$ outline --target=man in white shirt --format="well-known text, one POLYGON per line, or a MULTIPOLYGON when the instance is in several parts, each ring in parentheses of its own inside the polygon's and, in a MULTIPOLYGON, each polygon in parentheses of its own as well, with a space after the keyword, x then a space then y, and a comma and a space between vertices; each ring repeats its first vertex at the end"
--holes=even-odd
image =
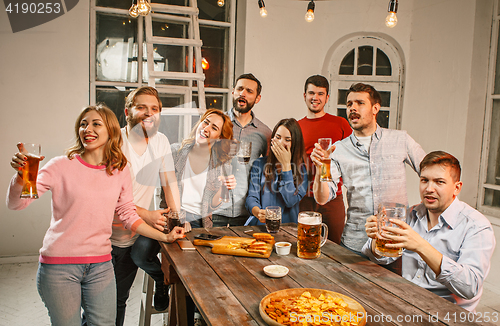
MULTIPOLYGON (((180 201, 174 166, 169 142, 166 136, 158 131, 162 106, 158 93, 153 87, 141 87, 131 92, 127 97, 125 105, 125 114, 127 118, 127 126, 121 129, 123 139, 122 150, 128 161, 132 179, 134 200, 139 216, 148 224, 160 230, 166 225, 166 218, 163 214, 168 212, 167 208, 148 212, 159 176, 170 209, 178 211, 180 207, 180 201)), ((155 240, 140 236, 124 229, 119 220, 115 219, 111 240, 113 245, 112 254, 117 286, 117 318, 116 325, 123 325, 127 299, 137 271, 137 267, 141 268, 155 280, 156 286, 154 301, 155 309, 161 311, 166 309, 169 303, 168 288, 164 283, 164 277, 157 255, 159 248, 159 243, 155 240)))
MULTIPOLYGON (((482 214, 457 198, 463 185, 460 179, 461 170, 459 162, 454 156, 442 151, 435 151, 426 155, 420 164, 420 194, 422 203, 414 207, 408 215, 406 222, 394 219, 389 220, 398 227, 383 227, 378 237, 393 241, 384 246, 389 249, 404 248, 402 263, 402 276, 416 284, 470 311, 475 311, 483 290, 483 283, 489 272, 491 259, 495 246, 495 238, 491 224, 482 214)), ((377 217, 371 215, 364 226, 369 239, 362 248, 362 252, 375 262, 382 264, 391 263, 395 258, 378 256, 374 249, 377 236, 377 217)))

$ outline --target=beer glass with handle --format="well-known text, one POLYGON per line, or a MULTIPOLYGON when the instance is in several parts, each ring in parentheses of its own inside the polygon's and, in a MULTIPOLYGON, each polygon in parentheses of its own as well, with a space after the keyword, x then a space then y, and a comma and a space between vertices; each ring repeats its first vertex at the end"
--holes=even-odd
POLYGON ((297 249, 297 254, 299 258, 312 259, 319 257, 321 253, 321 248, 326 242, 328 234, 328 228, 326 224, 322 223, 322 217, 321 213, 309 211, 310 212, 300 212, 298 216, 298 226, 297 249), (324 229, 324 233, 322 236, 322 229, 324 229))
POLYGON ((386 248, 384 244, 391 243, 389 244, 395 243, 391 240, 388 240, 383 238, 381 234, 381 228, 384 226, 395 227, 399 227, 388 220, 393 219, 406 220, 406 207, 404 204, 392 203, 383 203, 379 204, 377 216, 377 236, 375 244, 375 251, 378 255, 382 256, 391 257, 400 257, 403 251, 402 248, 386 248))
POLYGON ((41 145, 39 144, 24 143, 20 152, 27 157, 25 166, 23 168, 22 172, 23 186, 20 198, 30 198, 34 199, 38 198, 38 195, 36 185, 37 177, 38 173, 39 163, 42 159, 41 154, 41 145))
MULTIPOLYGON (((320 181, 326 182, 327 181, 332 181, 330 169, 331 159, 328 157, 321 161, 322 163, 321 168, 320 181)), ((328 150, 332 143, 332 139, 330 138, 318 138, 318 143, 325 152, 328 150)))

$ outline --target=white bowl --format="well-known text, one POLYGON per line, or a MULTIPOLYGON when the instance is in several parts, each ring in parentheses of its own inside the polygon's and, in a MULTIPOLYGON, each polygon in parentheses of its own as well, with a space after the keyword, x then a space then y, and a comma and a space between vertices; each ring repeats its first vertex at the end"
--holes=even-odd
POLYGON ((287 267, 279 265, 268 265, 267 267, 266 265, 263 269, 266 275, 276 278, 283 277, 288 274, 289 270, 287 267))
POLYGON ((275 245, 275 249, 277 254, 280 255, 288 255, 290 252, 292 245, 291 243, 287 242, 277 242, 275 245))

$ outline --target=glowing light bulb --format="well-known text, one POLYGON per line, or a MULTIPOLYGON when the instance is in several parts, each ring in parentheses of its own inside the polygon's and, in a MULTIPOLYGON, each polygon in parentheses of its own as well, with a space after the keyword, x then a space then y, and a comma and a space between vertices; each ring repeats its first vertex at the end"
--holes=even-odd
POLYGON ((305 16, 305 20, 308 22, 312 22, 314 19, 314 11, 312 10, 308 10, 305 16))
POLYGON ((260 13, 261 17, 267 17, 268 14, 266 9, 267 8, 264 7, 260 8, 260 13))
POLYGON ((137 5, 133 4, 132 5, 129 10, 129 15, 134 18, 137 18, 139 15, 137 5))
POLYGON ((390 12, 386 18, 385 25, 390 28, 392 28, 396 26, 398 21, 397 17, 395 12, 390 12))
POLYGON ((225 3, 224 0, 218 0, 217 3, 219 7, 223 7, 225 3))
POLYGON ((138 0, 138 2, 137 6, 139 15, 145 16, 149 14, 151 10, 151 7, 148 1, 146 0, 138 0))
POLYGON ((314 19, 314 13, 315 5, 313 0, 311 0, 308 4, 307 11, 305 15, 305 20, 308 22, 312 22, 314 19))

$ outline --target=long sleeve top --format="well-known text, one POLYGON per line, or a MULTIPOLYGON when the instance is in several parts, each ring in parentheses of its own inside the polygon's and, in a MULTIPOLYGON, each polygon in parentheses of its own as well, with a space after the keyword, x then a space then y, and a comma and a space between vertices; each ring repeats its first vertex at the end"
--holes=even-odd
MULTIPOLYGON (((293 179, 293 175, 292 171, 286 171, 281 173, 272 183, 273 192, 265 184, 265 179, 264 168, 268 157, 263 157, 254 161, 250 173, 250 179, 248 193, 246 200, 246 209, 251 213, 253 207, 257 206, 261 209, 265 209, 268 206, 277 206, 281 207, 282 215, 282 223, 297 222, 299 210, 299 202, 304 197, 307 192, 308 179, 306 169, 302 164, 301 169, 301 173, 303 180, 299 186, 298 192, 293 179)), ((251 222, 253 223, 258 221, 255 217, 251 222)), ((259 221, 257 224, 261 224, 259 221)))
POLYGON ((380 128, 377 124, 377 128, 371 139, 371 144, 368 150, 360 143, 353 132, 349 137, 335 143, 336 148, 331 155, 332 162, 331 166, 332 182, 328 182, 329 188, 329 200, 335 198, 341 177, 347 189, 347 198, 348 204, 346 224, 342 236, 342 241, 344 245, 353 250, 360 251, 367 239, 364 226, 366 218, 374 214, 379 203, 388 202, 402 203, 407 207, 406 176, 405 164, 409 165, 415 172, 420 173, 419 165, 425 154, 421 146, 404 131, 380 128))
MULTIPOLYGON (((474 311, 480 299, 483 289, 483 283, 490 269, 491 258, 495 247, 495 236, 490 222, 480 213, 465 203, 455 199, 452 203, 440 216, 438 224, 428 231, 427 212, 425 206, 421 204, 411 211, 406 222, 421 236, 443 255, 440 274, 436 275, 420 256, 412 251, 404 250, 402 260, 402 276, 408 280, 431 291, 440 296, 470 311, 474 311)), ((362 252, 375 262, 382 264, 387 264, 397 259, 387 257, 375 258, 371 250, 371 238, 363 247, 362 252)))
MULTIPOLYGON (((137 214, 133 200, 131 179, 128 166, 122 171, 114 170, 111 176, 106 173, 104 166, 93 166, 84 161, 76 154, 71 160, 64 156, 54 158, 47 163, 39 172, 37 180, 37 188, 39 196, 50 190, 52 194, 52 214, 49 228, 45 235, 40 253, 40 262, 50 264, 83 264, 104 262, 111 260, 111 244, 110 240, 113 218, 116 211, 125 227, 134 231, 143 222, 137 214)), ((24 209, 34 201, 33 199, 20 199, 22 187, 16 182, 17 174, 12 178, 7 195, 7 205, 9 209, 18 210, 24 209)))

